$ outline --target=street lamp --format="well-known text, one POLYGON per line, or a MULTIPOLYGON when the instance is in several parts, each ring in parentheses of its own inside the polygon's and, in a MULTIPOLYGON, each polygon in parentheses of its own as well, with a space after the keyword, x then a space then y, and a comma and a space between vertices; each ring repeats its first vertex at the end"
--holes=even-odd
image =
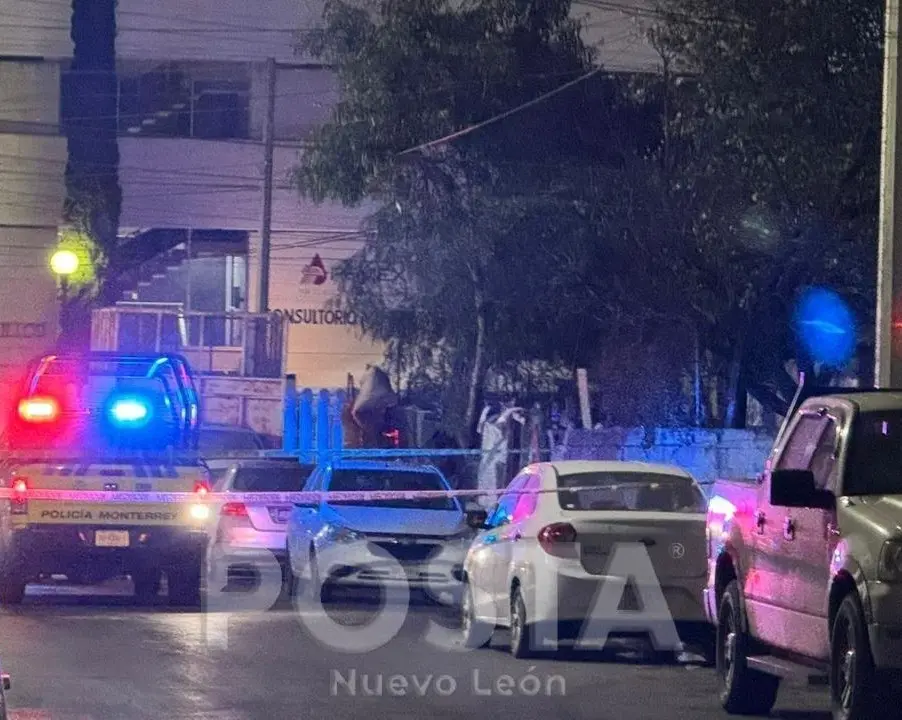
POLYGON ((59 249, 50 257, 50 267, 53 273, 58 276, 60 283, 60 328, 63 336, 69 331, 68 300, 69 278, 78 271, 80 262, 77 254, 71 250, 59 249))
POLYGON ((68 281, 68 277, 75 273, 79 268, 79 259, 76 253, 70 250, 60 249, 53 254, 50 260, 50 266, 52 271, 64 281, 68 281))

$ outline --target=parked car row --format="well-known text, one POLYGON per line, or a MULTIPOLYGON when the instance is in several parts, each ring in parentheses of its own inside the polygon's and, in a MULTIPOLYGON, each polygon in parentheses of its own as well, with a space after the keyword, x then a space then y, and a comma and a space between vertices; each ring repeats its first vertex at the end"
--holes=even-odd
MULTIPOLYGON (((287 594, 315 593, 326 601, 337 587, 404 588, 422 590, 438 602, 461 605, 465 642, 473 644, 487 626, 511 629, 511 653, 522 657, 540 649, 534 629, 553 623, 557 641, 591 643, 605 637, 588 638, 583 628, 595 608, 598 589, 613 562, 635 562, 631 557, 615 558, 617 546, 642 547, 651 578, 635 575, 636 582, 625 585, 619 613, 637 613, 656 583, 683 640, 694 643, 706 642, 710 634, 702 601, 707 569, 705 561, 705 496, 690 474, 670 466, 620 462, 559 462, 528 465, 508 486, 491 511, 468 511, 455 496, 390 500, 325 500, 288 506, 248 506, 227 502, 222 507, 217 543, 227 548, 235 563, 233 576, 240 577, 256 551, 266 547, 283 563, 287 594)), ((219 492, 243 492, 450 491, 449 483, 437 468, 389 462, 354 461, 314 466, 271 459, 236 461, 215 488, 219 492)), ((642 628, 619 627, 614 634, 642 634, 642 628)), ((658 650, 669 654, 679 649, 672 645, 658 650)))
MULTIPOLYGON (((730 714, 768 714, 785 678, 829 683, 832 714, 836 720, 859 720, 902 713, 902 431, 902 391, 807 388, 801 384, 761 475, 750 481, 717 481, 709 501, 689 474, 675 468, 637 463, 581 462, 542 463, 523 468, 485 518, 467 517, 455 499, 381 508, 321 502, 288 509, 285 525, 287 579, 292 591, 361 581, 406 582, 406 576, 421 577, 424 562, 438 552, 464 588, 461 603, 463 641, 477 646, 486 643, 485 628, 509 627, 512 654, 523 657, 539 649, 543 635, 526 630, 553 622, 559 638, 586 632, 594 600, 613 578, 619 599, 617 611, 640 611, 648 596, 641 586, 643 557, 647 557, 668 612, 688 639, 715 629, 714 650, 721 705, 730 714), (375 571, 384 555, 376 550, 388 548, 404 571, 390 577, 375 571), (618 546, 647 550, 618 565, 618 546)), ((440 475, 394 465, 313 469, 304 489, 370 488, 415 490, 448 485, 440 475)))

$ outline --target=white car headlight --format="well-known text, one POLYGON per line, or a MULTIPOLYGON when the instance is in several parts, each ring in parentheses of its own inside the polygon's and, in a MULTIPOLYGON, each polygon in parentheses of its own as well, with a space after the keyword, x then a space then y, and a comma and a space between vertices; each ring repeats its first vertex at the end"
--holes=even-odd
POLYGON ((883 545, 880 552, 878 563, 878 579, 883 582, 894 583, 898 583, 902 582, 902 540, 887 540, 883 545))

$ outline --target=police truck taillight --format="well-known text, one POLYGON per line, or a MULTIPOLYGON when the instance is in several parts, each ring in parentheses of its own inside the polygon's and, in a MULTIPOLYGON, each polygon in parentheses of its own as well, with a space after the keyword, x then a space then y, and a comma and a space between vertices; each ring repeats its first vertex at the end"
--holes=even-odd
POLYGON ((13 478, 10 501, 10 512, 14 515, 26 515, 28 511, 28 483, 26 479, 22 478, 13 478))
POLYGON ((542 528, 538 534, 538 541, 543 550, 550 555, 562 558, 573 558, 577 556, 576 549, 577 533, 574 527, 568 523, 554 523, 542 528))

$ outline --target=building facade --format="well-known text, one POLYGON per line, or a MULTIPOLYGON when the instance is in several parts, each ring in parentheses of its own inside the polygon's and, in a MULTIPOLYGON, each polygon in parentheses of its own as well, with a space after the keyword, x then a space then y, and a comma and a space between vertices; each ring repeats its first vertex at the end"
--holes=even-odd
MULTIPOLYGON (((317 206, 302 199, 290 183, 289 174, 310 130, 327 118, 338 92, 331 72, 295 52, 297 33, 318 25, 322 5, 296 0, 266 0, 258 5, 240 0, 154 0, 119 0, 117 12, 117 114, 122 192, 121 234, 170 233, 173 249, 141 271, 121 299, 126 303, 160 303, 204 312, 257 311, 264 151, 262 142, 268 92, 266 61, 277 61, 270 308, 287 319, 287 369, 306 387, 339 387, 368 364, 382 362, 383 349, 359 335, 355 318, 328 308, 336 290, 332 275, 333 266, 360 248, 359 226, 369 208, 350 209, 330 204, 317 206)), ((66 94, 71 85, 70 0, 0 0, 0 247, 0 371, 10 372, 54 342, 58 321, 56 282, 47 265, 57 240, 64 197, 66 94)), ((613 69, 650 69, 657 60, 639 37, 644 11, 630 11, 627 4, 587 3, 579 12, 588 14, 587 38, 601 47, 602 61, 613 69)), ((230 342, 224 325, 209 343, 230 342)))

